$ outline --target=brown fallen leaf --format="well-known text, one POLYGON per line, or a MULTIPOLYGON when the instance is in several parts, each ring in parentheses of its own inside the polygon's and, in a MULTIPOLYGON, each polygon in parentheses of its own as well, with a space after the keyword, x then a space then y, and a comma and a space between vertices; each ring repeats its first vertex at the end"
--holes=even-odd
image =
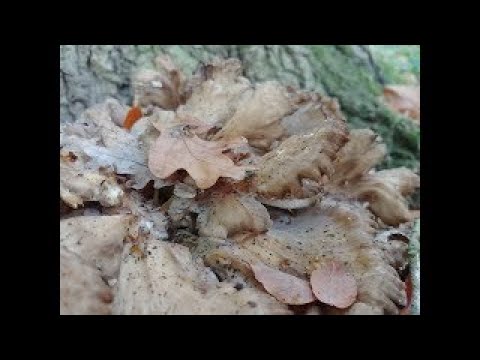
POLYGON ((201 189, 206 189, 214 185, 219 177, 228 177, 238 180, 242 180, 246 174, 246 167, 236 166, 232 160, 222 152, 239 143, 238 140, 231 142, 224 141, 222 142, 206 141, 201 139, 190 131, 188 126, 182 125, 164 130, 151 148, 149 153, 148 164, 150 171, 159 178, 164 179, 171 175, 176 171, 180 169, 186 170, 194 180, 197 186, 201 189))
POLYGON ((385 87, 383 91, 385 101, 389 107, 393 110, 418 121, 420 121, 420 86, 414 86, 391 85, 385 87))
POLYGON ((251 267, 256 279, 262 284, 267 292, 283 303, 294 305, 300 305, 310 303, 315 301, 315 298, 307 281, 267 266, 262 263, 258 263, 251 265, 251 267))
POLYGON ((346 272, 342 264, 336 261, 329 261, 313 271, 310 280, 313 292, 318 299, 322 302, 336 307, 342 309, 347 308, 355 302, 357 295, 357 285, 354 277, 346 272))
POLYGON ((130 130, 135 123, 142 117, 142 113, 140 108, 137 106, 133 106, 128 112, 125 118, 123 125, 123 127, 129 130, 130 130))

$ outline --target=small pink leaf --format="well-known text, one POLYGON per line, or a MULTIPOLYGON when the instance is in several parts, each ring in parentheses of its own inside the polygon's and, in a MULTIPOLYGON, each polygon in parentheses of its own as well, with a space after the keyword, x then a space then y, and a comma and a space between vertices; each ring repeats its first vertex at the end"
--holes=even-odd
POLYGON ((328 261, 313 271, 310 280, 313 292, 318 299, 322 302, 336 307, 342 309, 346 308, 353 304, 357 296, 357 286, 355 278, 351 274, 347 273, 345 269, 341 263, 336 261, 328 261))
POLYGON ((256 279, 262 284, 267 292, 283 303, 287 304, 298 305, 310 303, 316 300, 307 281, 275 269, 269 267, 262 263, 258 263, 251 266, 256 279))

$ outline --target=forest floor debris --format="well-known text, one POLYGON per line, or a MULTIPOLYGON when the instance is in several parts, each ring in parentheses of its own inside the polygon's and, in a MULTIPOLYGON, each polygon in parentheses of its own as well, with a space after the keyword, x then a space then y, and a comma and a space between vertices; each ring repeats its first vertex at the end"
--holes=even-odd
MULTIPOLYGON (((234 59, 217 59, 201 66, 189 79, 166 57, 158 57, 156 70, 141 71, 134 76, 135 99, 132 108, 110 99, 88 110, 74 122, 60 126, 61 208, 61 314, 400 314, 419 307, 411 304, 406 285, 411 265, 408 249, 415 217, 408 207, 407 198, 420 184, 419 176, 407 168, 375 171, 387 152, 381 138, 368 129, 350 131, 337 102, 325 96, 287 87, 272 81, 255 84, 241 76, 241 63, 234 59)), ((420 296, 414 280, 413 303, 420 296)))

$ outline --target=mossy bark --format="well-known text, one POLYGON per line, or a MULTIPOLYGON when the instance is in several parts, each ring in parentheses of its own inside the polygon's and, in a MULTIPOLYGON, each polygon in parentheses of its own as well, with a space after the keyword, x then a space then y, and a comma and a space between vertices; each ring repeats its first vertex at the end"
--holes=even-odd
POLYGON ((131 103, 132 97, 130 86, 130 78, 133 71, 140 67, 153 66, 153 60, 157 54, 168 53, 187 74, 193 72, 200 62, 205 62, 215 56, 226 57, 237 57, 244 63, 245 75, 252 80, 257 81, 276 79, 283 83, 317 91, 337 98, 352 127, 369 127, 381 135, 389 147, 389 155, 381 167, 406 166, 417 170, 420 149, 419 128, 409 120, 395 114, 388 110, 379 99, 382 88, 382 77, 365 46, 337 45, 318 45, 312 46, 292 45, 106 45, 61 45, 60 52, 61 121, 70 121, 80 114, 84 109, 110 96, 117 98, 126 103, 131 103))

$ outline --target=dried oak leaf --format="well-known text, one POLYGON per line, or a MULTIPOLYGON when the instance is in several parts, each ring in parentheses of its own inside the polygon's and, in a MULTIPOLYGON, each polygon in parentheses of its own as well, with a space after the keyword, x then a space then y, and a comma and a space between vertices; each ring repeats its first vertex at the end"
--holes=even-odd
POLYGON ((257 192, 265 197, 282 197, 287 194, 293 195, 295 197, 304 197, 304 191, 302 187, 301 179, 305 178, 317 181, 321 180, 323 175, 330 177, 333 173, 333 161, 336 153, 346 140, 346 135, 342 131, 329 127, 317 130, 313 133, 304 135, 295 135, 290 137, 284 141, 276 148, 262 157, 259 164, 259 168, 255 175, 254 182, 257 192))
POLYGON ((233 161, 227 156, 222 153, 232 145, 227 142, 216 142, 203 140, 186 130, 185 126, 181 125, 165 130, 150 149, 148 160, 148 164, 149 168, 154 175, 162 179, 171 175, 176 171, 180 169, 186 170, 200 189, 205 189, 213 186, 219 177, 229 177, 239 181, 244 178, 246 174, 246 168, 235 165, 233 161))
POLYGON ((357 286, 355 278, 345 270, 342 263, 333 260, 329 260, 318 267, 312 272, 310 280, 313 292, 317 298, 322 302, 336 307, 342 309, 347 308, 355 302, 357 295, 357 286))
POLYGON ((300 305, 310 303, 316 300, 314 297, 308 281, 299 278, 286 273, 267 266, 261 263, 251 264, 251 267, 256 279, 262 284, 267 292, 283 303, 294 305, 300 305))
POLYGON ((76 254, 61 246, 60 251, 60 315, 107 315, 111 314, 111 303, 113 295, 108 285, 102 280, 100 272, 92 266, 84 261, 76 254))
POLYGON ((250 195, 229 194, 221 196, 214 196, 203 206, 197 219, 197 223, 199 235, 223 238, 242 232, 261 233, 266 232, 272 224, 268 211, 264 206, 250 195))
POLYGON ((242 94, 237 106, 234 114, 214 137, 214 139, 227 139, 242 136, 246 137, 251 145, 257 147, 267 149, 272 143, 276 139, 280 138, 283 133, 283 128, 280 121, 284 116, 294 111, 294 102, 287 91, 285 87, 274 81, 270 81, 259 84, 253 89, 249 89, 242 94))

